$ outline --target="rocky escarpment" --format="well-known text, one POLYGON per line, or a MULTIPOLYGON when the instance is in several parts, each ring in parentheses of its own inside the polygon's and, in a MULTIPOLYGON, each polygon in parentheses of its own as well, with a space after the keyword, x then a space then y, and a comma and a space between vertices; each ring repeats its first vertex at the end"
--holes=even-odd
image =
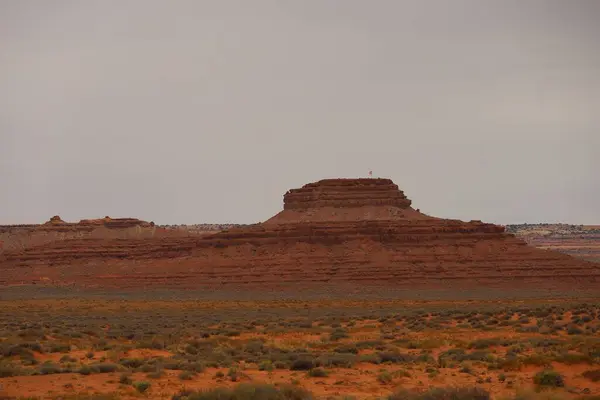
POLYGON ((148 222, 133 218, 118 218, 114 219, 107 216, 100 219, 84 219, 76 223, 69 223, 64 221, 58 216, 53 216, 46 222, 42 224, 12 225, 0 225, 0 232, 15 232, 19 230, 58 231, 87 231, 96 229, 102 227, 109 229, 123 229, 136 227, 149 228, 154 226, 154 222, 148 222))
POLYGON ((300 210, 315 209, 327 207, 346 208, 353 208, 365 206, 390 206, 405 209, 411 206, 411 202, 390 179, 326 179, 318 182, 307 184, 301 188, 288 191, 284 196, 284 210, 300 210))
POLYGON ((148 222, 133 218, 118 218, 114 219, 107 216, 101 219, 92 219, 82 220, 76 223, 69 223, 64 221, 58 216, 54 216, 42 224, 16 225, 0 225, 0 255, 6 251, 20 251, 25 249, 59 241, 92 237, 99 238, 127 238, 145 236, 153 236, 156 232, 153 222, 148 222))
POLYGON ((518 295, 540 289, 567 293, 597 288, 600 283, 599 265, 578 260, 560 253, 535 248, 505 231, 503 227, 474 220, 469 222, 432 217, 412 208, 409 200, 389 179, 327 179, 285 193, 283 211, 263 223, 235 228, 204 236, 101 240, 67 240, 7 253, 3 268, 4 284, 40 282, 50 285, 69 285, 123 288, 179 288, 211 290, 256 290, 260 293, 308 290, 331 295, 341 289, 340 295, 359 294, 369 290, 382 293, 388 290, 415 290, 422 294, 430 290, 442 290, 456 296, 482 289, 483 296, 491 290, 497 290, 504 295, 518 295))

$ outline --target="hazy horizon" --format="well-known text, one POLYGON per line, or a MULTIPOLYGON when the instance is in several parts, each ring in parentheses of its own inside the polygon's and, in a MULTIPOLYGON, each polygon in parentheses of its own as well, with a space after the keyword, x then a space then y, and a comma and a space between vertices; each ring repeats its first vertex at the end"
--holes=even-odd
POLYGON ((304 1, 274 0, 176 0, 0 1, 0 224, 41 223, 58 214, 66 221, 104 217, 134 217, 162 224, 247 223, 263 221, 281 210, 285 191, 323 178, 380 176, 393 179, 420 210, 433 216, 509 224, 550 222, 600 225, 600 49, 600 0, 518 0, 304 1))

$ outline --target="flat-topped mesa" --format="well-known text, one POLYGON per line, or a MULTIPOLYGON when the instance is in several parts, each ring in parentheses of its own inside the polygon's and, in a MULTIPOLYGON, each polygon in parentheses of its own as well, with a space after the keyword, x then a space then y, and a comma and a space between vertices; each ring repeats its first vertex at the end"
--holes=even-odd
POLYGON ((0 242, 2 242, 0 253, 7 251, 21 251, 30 247, 44 245, 53 242, 74 239, 80 239, 93 236, 99 239, 108 238, 124 238, 144 236, 155 236, 154 222, 148 222, 134 218, 114 218, 107 217, 99 219, 86 219, 73 223, 62 220, 59 216, 55 215, 42 224, 14 225, 0 225, 0 242))
POLYGON ((38 225, 21 225, 5 226, 5 228, 10 228, 14 229, 25 228, 41 231, 90 231, 98 228, 117 229, 124 229, 138 227, 138 226, 143 228, 155 226, 153 222, 149 222, 134 218, 112 218, 108 216, 97 219, 83 219, 78 222, 66 222, 58 216, 52 216, 49 220, 42 224, 38 225))
POLYGON ((154 223, 141 220, 134 218, 118 218, 114 219, 108 216, 101 219, 84 219, 79 222, 78 225, 82 225, 103 226, 107 228, 120 229, 128 228, 137 226, 146 227, 154 226, 154 223))
POLYGON ((139 228, 142 221, 130 219, 111 219, 85 220, 75 224, 51 224, 26 235, 0 236, 9 238, 4 253, 0 255, 0 286, 26 284, 150 290, 154 288, 187 288, 204 293, 216 291, 229 298, 233 293, 243 293, 244 298, 264 293, 286 296, 331 296, 344 298, 369 292, 378 297, 386 293, 421 298, 429 293, 438 299, 465 295, 488 298, 493 290, 501 296, 515 297, 537 295, 548 296, 596 293, 600 283, 600 269, 598 265, 575 259, 567 255, 530 247, 523 240, 504 232, 504 227, 473 220, 468 222, 434 217, 413 209, 402 191, 390 179, 326 179, 285 193, 285 209, 265 222, 204 235, 179 235, 175 229, 139 228), (106 229, 119 224, 127 229, 106 229))
POLYGON ((390 206, 405 209, 410 207, 411 202, 392 180, 379 178, 360 178, 356 179, 325 179, 317 182, 306 184, 302 188, 289 190, 284 196, 284 210, 292 210, 311 209, 328 207, 345 208, 350 208, 368 206, 390 206))

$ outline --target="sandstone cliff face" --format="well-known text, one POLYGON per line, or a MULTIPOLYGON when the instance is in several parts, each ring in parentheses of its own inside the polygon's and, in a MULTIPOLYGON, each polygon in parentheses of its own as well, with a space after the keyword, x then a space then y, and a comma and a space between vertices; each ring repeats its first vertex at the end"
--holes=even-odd
POLYGON ((402 209, 406 209, 411 205, 411 201, 398 188, 390 179, 327 179, 305 185, 301 188, 288 191, 284 196, 284 210, 304 210, 328 207, 341 208, 355 208, 365 206, 390 206, 402 209))
POLYGON ((169 236, 132 239, 99 240, 92 238, 65 240, 5 254, 1 284, 41 282, 54 285, 71 285, 125 288, 208 288, 271 291, 288 286, 332 293, 337 288, 344 288, 342 295, 364 291, 368 286, 378 291, 403 288, 413 290, 443 289, 455 293, 484 288, 510 292, 515 290, 544 289, 566 292, 600 287, 600 266, 551 251, 535 249, 498 226, 477 221, 467 222, 430 217, 410 207, 410 201, 389 179, 327 179, 285 193, 283 211, 261 224, 239 227, 204 236, 169 236))

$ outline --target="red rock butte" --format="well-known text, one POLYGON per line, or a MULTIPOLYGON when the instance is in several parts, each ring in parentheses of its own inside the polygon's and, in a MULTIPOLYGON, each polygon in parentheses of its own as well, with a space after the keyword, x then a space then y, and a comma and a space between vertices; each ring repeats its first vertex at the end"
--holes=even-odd
MULTIPOLYGON (((594 293, 600 285, 600 264, 586 262, 552 251, 537 249, 505 231, 503 227, 474 220, 469 222, 427 216, 411 207, 411 202, 391 179, 325 179, 285 193, 283 211, 262 223, 231 229, 208 235, 179 235, 167 233, 122 238, 88 237, 49 241, 42 244, 6 251, 0 264, 2 275, 0 285, 34 285, 49 287, 128 290, 143 289, 182 290, 202 296, 208 294, 230 298, 242 296, 331 297, 369 297, 452 298, 573 296, 594 293)), ((131 220, 135 226, 148 226, 143 221, 131 220)), ((58 218, 56 225, 64 224, 58 218)))

